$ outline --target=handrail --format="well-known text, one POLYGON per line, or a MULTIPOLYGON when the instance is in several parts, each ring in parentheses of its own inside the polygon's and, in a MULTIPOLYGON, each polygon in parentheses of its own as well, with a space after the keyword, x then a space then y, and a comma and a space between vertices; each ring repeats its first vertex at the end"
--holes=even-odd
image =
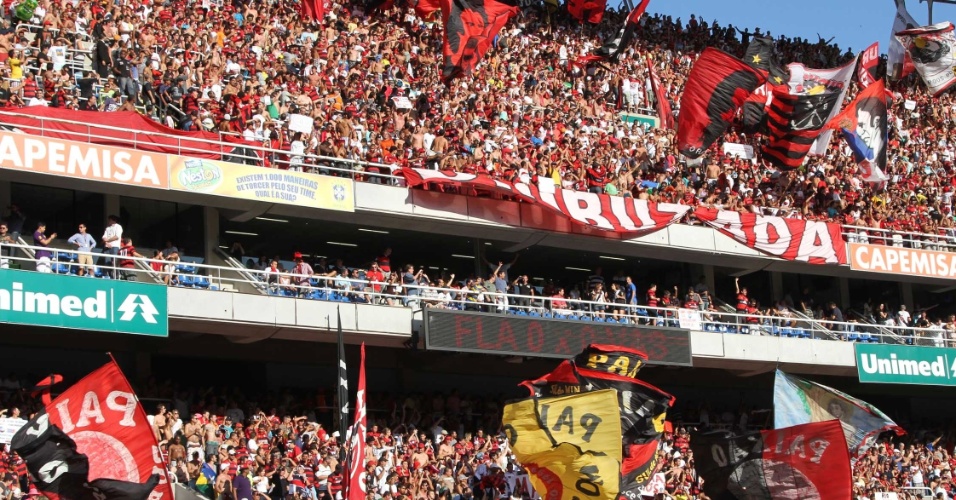
POLYGON ((883 228, 876 228, 865 226, 842 225, 842 234, 847 241, 853 243, 865 243, 880 244, 886 246, 901 247, 941 251, 956 251, 956 228, 945 228, 951 234, 936 234, 894 230, 883 228))
MULTIPOLYGON (((253 161, 260 167, 267 156, 273 158, 270 163, 277 165, 286 165, 337 172, 355 178, 361 176, 387 179, 388 183, 401 186, 405 178, 379 172, 368 172, 368 166, 391 171, 393 166, 385 164, 353 159, 332 157, 310 154, 300 155, 313 162, 293 165, 291 159, 292 155, 291 151, 274 149, 263 146, 212 140, 199 137, 184 137, 176 135, 160 134, 151 132, 147 135, 163 137, 177 141, 178 154, 189 157, 189 153, 208 154, 210 151, 191 146, 189 144, 205 144, 217 147, 220 155, 253 161), (251 156, 242 149, 262 153, 262 156, 251 156), (351 168, 335 167, 335 163, 350 164, 351 168), (273 157, 277 156, 290 157, 286 160, 273 157), (362 170, 355 170, 356 165, 362 170)), ((94 124, 64 119, 38 116, 7 110, 0 110, 0 119, 5 115, 21 117, 39 121, 41 126, 25 125, 15 125, 22 130, 35 130, 41 132, 41 137, 48 129, 42 125, 48 121, 87 128, 86 134, 68 130, 56 129, 56 134, 68 136, 69 140, 92 143, 92 139, 98 139, 132 144, 132 149, 137 149, 140 143, 137 139, 139 132, 133 131, 133 140, 126 140, 112 136, 94 133, 92 129, 108 130, 129 134, 131 130, 108 125, 94 124)))
MULTIPOLYGON (((305 276, 287 272, 277 273, 256 269, 245 269, 245 275, 234 279, 235 268, 176 261, 94 254, 107 260, 107 265, 95 265, 94 275, 134 280, 141 274, 159 273, 170 285, 193 286, 197 279, 204 283, 200 288, 221 289, 225 283, 244 283, 264 288, 271 295, 382 305, 400 305, 416 308, 432 307, 515 314, 546 318, 604 322, 629 325, 679 326, 678 307, 655 307, 565 298, 533 296, 464 288, 445 288, 420 285, 407 285, 394 282, 378 282, 339 276, 319 275, 305 276), (116 261, 142 262, 149 270, 119 267, 116 261), (153 263, 162 270, 154 272, 153 263)), ((801 317, 797 315, 763 315, 708 310, 699 312, 706 331, 830 339, 922 344, 930 341, 941 345, 947 342, 938 328, 888 327, 895 335, 872 334, 860 331, 869 325, 853 322, 840 322, 801 317), (804 322, 804 327, 789 324, 797 321, 804 322)), ((33 250, 45 250, 54 253, 49 263, 53 272, 68 273, 78 266, 75 257, 78 251, 49 247, 25 246, 33 250)), ((35 259, 9 256, 10 260, 35 263, 35 259)))

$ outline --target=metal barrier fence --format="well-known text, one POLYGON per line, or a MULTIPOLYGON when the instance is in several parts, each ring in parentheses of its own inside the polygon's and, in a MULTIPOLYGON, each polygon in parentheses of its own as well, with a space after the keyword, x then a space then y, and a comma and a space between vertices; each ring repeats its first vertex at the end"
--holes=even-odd
MULTIPOLYGON (((175 145, 176 153, 185 156, 196 154, 208 154, 210 150, 217 151, 225 160, 263 167, 267 165, 273 168, 281 166, 324 174, 346 177, 356 180, 399 186, 405 186, 404 178, 391 174, 397 166, 360 160, 308 154, 300 155, 302 159, 295 159, 291 152, 258 145, 239 144, 225 141, 143 132, 105 125, 31 115, 9 110, 0 110, 0 123, 5 115, 38 120, 39 126, 18 126, 21 130, 34 132, 42 137, 44 131, 54 130, 60 136, 76 141, 90 143, 94 140, 108 140, 111 144, 122 143, 133 149, 155 148, 156 142, 142 140, 142 136, 162 137, 175 145), (128 141, 97 132, 97 130, 122 132, 122 137, 133 136, 128 141), (53 123, 81 128, 86 132, 77 132, 47 125, 53 123), (211 149, 203 149, 195 145, 208 145, 211 149)), ((844 238, 849 242, 882 244, 923 250, 956 251, 956 228, 949 229, 947 234, 932 234, 848 225, 844 225, 842 231, 844 238)), ((229 135, 240 137, 239 134, 220 134, 220 138, 229 135)))
MULTIPOLYGON (((118 279, 165 284, 178 287, 236 292, 242 290, 272 296, 422 309, 428 307, 514 315, 521 317, 609 324, 626 326, 635 325, 680 326, 680 310, 675 307, 654 307, 566 298, 502 293, 482 287, 436 287, 403 283, 399 272, 391 273, 381 281, 370 281, 363 270, 353 269, 354 276, 296 274, 294 270, 277 272, 257 269, 242 269, 204 264, 95 253, 91 253, 93 265, 81 264, 81 253, 70 250, 23 245, 1 245, 0 250, 0 269, 14 268, 67 275, 84 275, 91 279, 118 279), (49 252, 49 257, 35 259, 26 252, 49 252)), ((940 346, 953 344, 943 329, 873 325, 855 322, 836 322, 783 312, 769 315, 745 314, 708 309, 698 311, 701 330, 711 332, 861 342, 940 346)))

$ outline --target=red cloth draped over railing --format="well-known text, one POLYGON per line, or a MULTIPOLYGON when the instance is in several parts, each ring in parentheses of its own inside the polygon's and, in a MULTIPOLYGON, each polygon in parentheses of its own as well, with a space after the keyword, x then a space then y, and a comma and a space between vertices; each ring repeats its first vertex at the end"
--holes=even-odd
POLYGON ((183 131, 170 128, 132 111, 103 112, 95 111, 78 111, 40 106, 22 108, 9 108, 0 110, 0 124, 18 128, 28 134, 138 150, 219 160, 223 155, 228 154, 237 146, 259 146, 236 137, 201 131, 183 131))

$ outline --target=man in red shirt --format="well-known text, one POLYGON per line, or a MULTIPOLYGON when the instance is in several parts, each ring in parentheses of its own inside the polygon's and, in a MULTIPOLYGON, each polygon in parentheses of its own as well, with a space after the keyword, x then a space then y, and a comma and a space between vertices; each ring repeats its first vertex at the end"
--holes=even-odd
POLYGON ((377 295, 381 293, 385 280, 385 275, 378 262, 376 261, 371 263, 371 269, 366 272, 365 278, 369 286, 364 290, 376 295, 373 297, 366 295, 366 300, 370 303, 378 303, 380 297, 377 295))

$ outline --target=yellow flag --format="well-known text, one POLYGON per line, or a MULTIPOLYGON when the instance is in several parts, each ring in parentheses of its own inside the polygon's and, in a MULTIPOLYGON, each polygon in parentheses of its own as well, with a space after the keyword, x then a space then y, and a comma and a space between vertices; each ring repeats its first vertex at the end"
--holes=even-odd
POLYGON ((562 397, 531 399, 506 405, 503 414, 504 427, 516 458, 528 471, 535 489, 547 500, 615 500, 619 491, 622 453, 620 412, 617 392, 614 388, 562 397))
POLYGON ((616 500, 619 494, 620 474, 620 461, 602 452, 583 452, 575 446, 568 443, 562 443, 553 449, 536 455, 531 462, 522 464, 528 472, 533 487, 544 500, 616 500))

